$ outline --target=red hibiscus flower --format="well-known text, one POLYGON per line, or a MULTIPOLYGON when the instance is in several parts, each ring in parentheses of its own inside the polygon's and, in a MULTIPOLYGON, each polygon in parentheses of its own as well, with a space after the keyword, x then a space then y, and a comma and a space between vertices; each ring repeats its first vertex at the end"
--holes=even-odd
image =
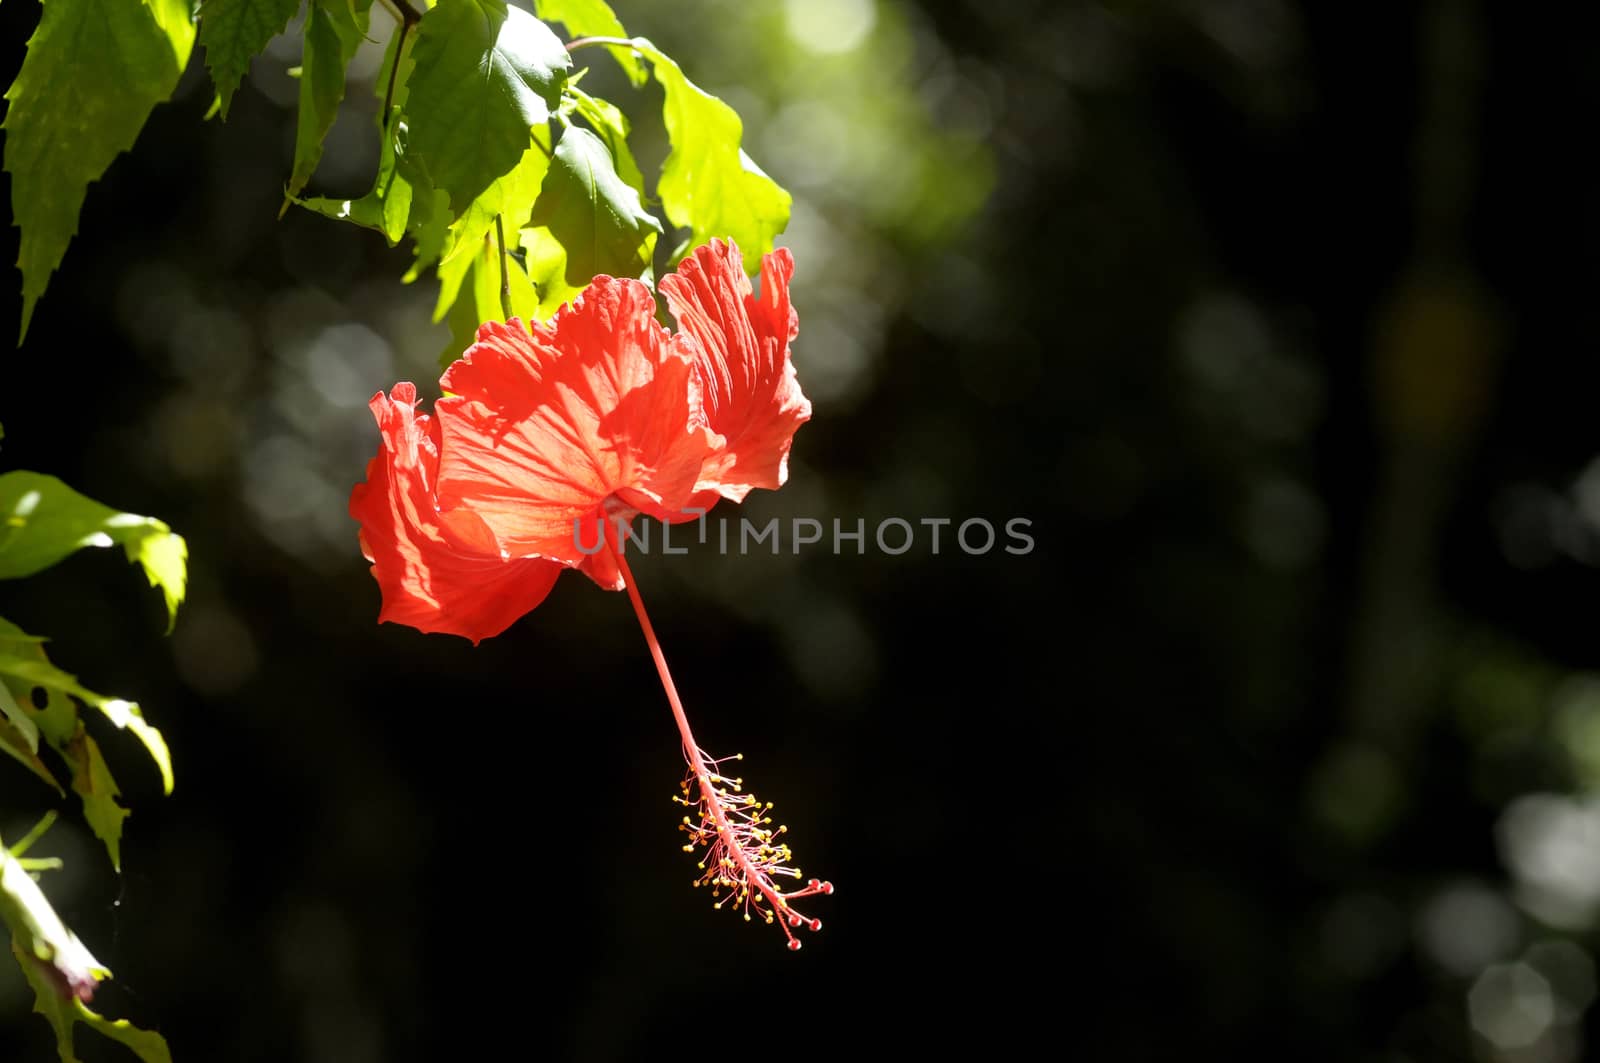
POLYGON ((785 248, 763 258, 761 295, 756 297, 735 244, 716 240, 691 254, 660 286, 680 329, 673 334, 655 320, 655 295, 640 281, 601 276, 547 324, 487 323, 472 346, 444 372, 434 419, 415 413, 415 387, 405 382, 371 400, 383 442, 350 504, 385 602, 379 619, 479 640, 499 633, 543 600, 562 568, 578 568, 606 589, 627 589, 669 699, 690 767, 680 800, 699 812, 684 822, 691 848, 706 847, 701 879, 720 900, 783 926, 791 948, 800 947, 790 927, 821 925, 793 911, 792 900, 833 890, 815 879, 799 890, 779 891, 773 877, 799 877, 763 806, 697 746, 622 550, 621 528, 641 513, 670 523, 695 518, 720 497, 740 502, 751 489, 781 487, 794 432, 811 415, 789 357, 798 322, 787 293, 794 262, 785 248))

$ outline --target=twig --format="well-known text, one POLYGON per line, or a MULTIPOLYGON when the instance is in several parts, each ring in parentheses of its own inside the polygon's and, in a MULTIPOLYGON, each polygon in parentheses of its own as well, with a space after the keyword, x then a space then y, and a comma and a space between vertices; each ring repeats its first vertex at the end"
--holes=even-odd
POLYGON ((497 245, 499 250, 501 278, 500 296, 503 319, 509 321, 513 315, 512 312, 509 282, 509 266, 502 220, 501 216, 497 214, 495 220, 497 245))

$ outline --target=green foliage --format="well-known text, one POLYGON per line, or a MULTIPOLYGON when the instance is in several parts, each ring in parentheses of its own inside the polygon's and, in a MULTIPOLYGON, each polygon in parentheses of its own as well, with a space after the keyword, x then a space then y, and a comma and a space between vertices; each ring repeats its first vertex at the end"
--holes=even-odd
MULTIPOLYGON (((535 10, 540 18, 550 22, 562 23, 572 37, 626 37, 626 32, 613 10, 604 0, 535 0, 535 10)), ((610 50, 634 85, 641 86, 648 80, 648 72, 638 58, 630 50, 617 48, 610 50)))
POLYGON ((24 471, 13 471, 0 476, 0 579, 24 577, 39 572, 82 548, 122 546, 129 561, 141 565, 152 586, 162 589, 168 611, 169 629, 185 593, 187 548, 184 540, 158 519, 116 511, 80 494, 55 477, 24 471))
POLYGON ((609 150, 600 138, 584 129, 569 126, 561 136, 532 217, 533 224, 545 227, 566 250, 565 279, 569 285, 580 286, 599 274, 636 278, 649 269, 660 224, 641 204, 638 192, 618 176, 609 150))
POLYGON ((335 119, 339 104, 344 99, 346 68, 368 30, 371 0, 311 0, 305 25, 295 155, 286 195, 294 197, 310 179, 322 154, 324 140, 335 119))
POLYGON ((0 681, 0 750, 6 753, 60 793, 61 789, 56 779, 38 755, 40 732, 31 715, 24 711, 4 683, 0 681))
MULTIPOLYGON (((61 794, 64 789, 39 753, 47 746, 66 766, 72 792, 78 795, 87 822, 118 870, 123 823, 130 812, 119 802, 119 787, 97 743, 80 716, 80 703, 99 711, 117 728, 131 732, 145 747, 161 773, 164 791, 171 793, 174 783, 170 752, 161 733, 146 721, 137 703, 94 692, 48 660, 41 639, 0 618, 0 749, 61 794)), ((0 477, 0 579, 32 575, 84 548, 119 546, 163 592, 171 621, 185 593, 187 551, 183 540, 157 519, 119 512, 83 496, 54 477, 16 470, 0 477)), ((35 1008, 54 1028, 61 1060, 74 1061, 73 1030, 79 1022, 125 1045, 146 1061, 171 1060, 160 1035, 102 1018, 84 1004, 96 982, 110 974, 61 922, 19 860, 19 852, 0 851, 0 917, 11 930, 13 951, 36 994, 35 1008)))
POLYGON ((410 151, 434 187, 448 192, 452 209, 462 211, 490 185, 513 168, 527 151, 532 128, 544 122, 558 105, 572 60, 552 30, 520 9, 510 8, 501 0, 442 0, 420 20, 409 84, 410 151))
POLYGON ((534 316, 543 321, 554 314, 562 305, 571 301, 582 291, 584 284, 569 284, 566 278, 567 251, 547 227, 536 226, 523 229, 519 235, 518 242, 524 254, 524 263, 530 280, 539 293, 540 301, 534 316))
POLYGON ((30 866, 57 866, 55 862, 23 860, 23 854, 32 838, 42 832, 36 829, 33 836, 9 851, 0 842, 0 918, 12 931, 11 950, 35 995, 34 1010, 45 1018, 55 1034, 58 1053, 63 1063, 77 1063, 72 1034, 78 1022, 127 1047, 147 1063, 171 1063, 171 1054, 161 1035, 137 1028, 125 1021, 109 1021, 90 1009, 82 1000, 111 973, 62 922, 30 872, 30 866))
POLYGON ((617 174, 643 198, 645 194, 644 179, 627 143, 630 127, 626 118, 616 106, 607 101, 592 97, 573 86, 567 89, 573 112, 581 116, 604 141, 612 156, 617 174))
POLYGON ((467 273, 486 240, 494 234, 496 218, 510 219, 512 232, 530 217, 551 166, 550 149, 541 141, 528 148, 515 168, 494 182, 449 226, 437 269, 441 288, 434 320, 442 320, 455 302, 467 273))
POLYGON ((272 38, 284 30, 299 8, 301 0, 202 0, 200 7, 199 41, 205 51, 206 63, 216 87, 221 114, 226 118, 233 97, 252 60, 272 38))
POLYGON ((761 257, 772 249, 774 239, 787 225, 793 198, 753 162, 742 148, 743 123, 730 106, 691 83, 678 65, 644 38, 634 38, 633 47, 648 58, 665 93, 663 117, 673 149, 663 165, 658 191, 668 219, 675 225, 692 230, 686 245, 674 257, 717 236, 732 237, 743 251, 746 271, 757 272, 761 257))
POLYGON ((25 337, 33 309, 76 231, 79 212, 89 184, 98 180, 117 155, 131 147, 153 107, 170 96, 188 59, 195 35, 186 0, 48 0, 18 76, 5 95, 9 103, 5 121, 5 170, 11 175, 13 216, 22 231, 18 264, 24 278, 21 335, 25 337))
POLYGON ((434 193, 425 175, 420 173, 409 157, 408 129, 401 116, 407 96, 408 71, 415 65, 410 58, 417 34, 403 30, 392 35, 377 81, 377 92, 381 105, 377 119, 380 138, 380 159, 373 188, 358 201, 319 198, 294 201, 311 210, 337 220, 345 220, 382 232, 392 247, 408 234, 416 241, 419 259, 406 279, 409 283, 440 251, 450 219, 447 199, 434 193))
POLYGON ((144 744, 161 773, 165 791, 170 793, 174 784, 170 755, 161 733, 145 721, 137 703, 96 693, 80 685, 75 677, 54 666, 45 655, 41 639, 25 634, 5 619, 0 619, 0 686, 4 687, 5 714, 26 745, 7 752, 59 787, 37 756, 41 742, 49 745, 69 767, 72 790, 79 795, 89 824, 105 845, 114 866, 120 867, 121 827, 129 812, 117 801, 120 791, 94 739, 89 735, 79 715, 76 699, 102 712, 116 726, 130 731, 144 744), (35 705, 36 692, 42 692, 44 705, 35 705))
MULTIPOLYGON (((489 308, 479 296, 493 281, 532 315, 547 317, 600 273, 649 279, 662 226, 649 209, 657 204, 669 223, 689 233, 670 260, 716 235, 738 240, 751 273, 787 223, 791 198, 742 151, 742 122, 732 109, 691 82, 677 63, 644 38, 627 38, 619 18, 604 0, 539 0, 538 14, 612 53, 636 86, 648 79, 648 63, 664 90, 663 121, 672 147, 652 191, 629 148, 630 122, 618 106, 577 89, 568 50, 544 22, 501 0, 447 0, 405 8, 378 75, 380 151, 371 191, 358 199, 303 198, 345 94, 347 66, 371 30, 371 0, 310 0, 306 7, 294 159, 285 184, 287 202, 381 232, 392 246, 409 235, 416 251, 407 282, 438 261, 441 289, 435 319, 452 321, 455 337, 471 335, 464 322, 489 308), (489 274, 480 245, 491 228, 515 235, 504 263, 489 274), (551 134, 551 118, 559 118, 562 135, 551 134)), ((5 165, 13 175, 13 212, 22 228, 23 328, 71 238, 85 189, 134 138, 152 106, 171 93, 196 34, 187 0, 107 0, 102 5, 51 0, 10 93, 5 165)), ((198 29, 224 118, 250 61, 294 17, 296 0, 203 0, 198 29)))

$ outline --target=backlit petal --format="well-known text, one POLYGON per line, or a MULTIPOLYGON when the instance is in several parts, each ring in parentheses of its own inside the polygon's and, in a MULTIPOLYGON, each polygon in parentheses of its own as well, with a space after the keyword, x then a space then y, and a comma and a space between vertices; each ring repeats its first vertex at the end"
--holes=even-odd
POLYGON ((471 512, 438 513, 433 492, 438 464, 439 433, 437 422, 415 412, 416 394, 412 383, 399 383, 389 397, 377 393, 369 403, 382 434, 379 454, 368 464, 367 479, 352 490, 349 513, 361 524, 360 542, 382 591, 383 605, 379 620, 405 624, 422 631, 458 634, 477 642, 500 632, 543 600, 563 568, 541 559, 504 559, 488 527, 471 512))
POLYGON ((490 323, 480 329, 478 341, 448 370, 440 383, 449 395, 436 405, 442 436, 439 493, 441 509, 473 511, 512 556, 534 555, 577 567, 591 557, 578 548, 578 532, 602 515, 607 499, 655 516, 674 517, 692 493, 707 453, 721 441, 705 428, 698 383, 688 349, 654 321, 655 301, 649 289, 637 281, 598 277, 574 304, 561 310, 548 326, 490 323))
POLYGON ((701 473, 699 487, 738 502, 754 487, 777 489, 787 477, 787 458, 795 430, 811 416, 811 406, 799 387, 790 358, 789 343, 798 333, 797 317, 789 301, 788 285, 794 269, 792 254, 783 247, 763 257, 761 295, 755 296, 736 244, 716 238, 684 259, 675 273, 663 279, 660 287, 684 337, 691 339, 709 427, 726 438, 724 448, 710 457, 701 473))

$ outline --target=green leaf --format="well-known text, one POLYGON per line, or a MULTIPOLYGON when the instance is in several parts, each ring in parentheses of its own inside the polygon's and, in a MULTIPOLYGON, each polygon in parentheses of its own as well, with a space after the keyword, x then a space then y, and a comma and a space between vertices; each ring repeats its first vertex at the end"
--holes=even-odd
POLYGON ((324 140, 336 117, 339 105, 344 98, 346 68, 367 33, 371 0, 312 0, 305 26, 294 163, 286 194, 292 198, 304 187, 314 172, 322 154, 324 140))
POLYGON ((541 226, 524 229, 520 234, 520 243, 523 250, 527 273, 539 296, 539 303, 533 314, 534 319, 543 321, 554 315, 562 305, 569 303, 583 291, 588 282, 575 285, 568 282, 566 276, 567 253, 565 248, 549 229, 541 226))
POLYGON ((644 38, 633 38, 633 47, 653 62, 655 75, 666 93, 662 113, 672 148, 662 167, 658 193, 667 216, 674 225, 692 230, 687 246, 699 246, 714 237, 732 237, 742 250, 746 272, 757 273, 761 257, 772 249, 774 238, 787 227, 792 201, 790 194, 768 177, 741 148, 742 122, 730 106, 688 81, 677 64, 644 38))
POLYGON ((200 11, 199 41, 205 50, 205 60, 217 90, 217 98, 224 121, 233 96, 255 56, 262 52, 269 41, 284 30, 299 8, 299 0, 202 0, 200 11))
POLYGON ((0 683, 0 749, 31 771, 58 792, 62 792, 60 785, 38 755, 40 736, 38 726, 16 701, 10 690, 4 683, 0 683))
POLYGON ((525 152, 520 162, 510 173, 491 184, 449 228, 438 266, 440 291, 434 316, 435 321, 443 320, 454 303, 475 256, 481 253, 486 236, 491 242, 496 217, 502 218, 502 226, 512 240, 531 214, 550 165, 548 149, 541 143, 537 143, 525 152))
MULTIPOLYGON (((169 750, 160 731, 144 720, 140 707, 136 703, 95 693, 79 684, 76 677, 61 670, 47 660, 40 648, 36 657, 0 652, 0 675, 19 681, 27 688, 40 687, 72 696, 99 710, 118 728, 131 731, 145 746, 161 773, 165 793, 172 793, 174 780, 169 750)), ((68 740, 72 736, 59 733, 59 726, 52 724, 57 740, 68 740)))
POLYGON ((106 847, 114 869, 120 872, 120 841, 123 825, 130 812, 118 799, 121 793, 95 740, 84 729, 80 720, 77 733, 57 750, 71 767, 73 792, 78 793, 88 825, 106 847))
MULTIPOLYGON (((11 951, 35 994, 34 1010, 46 1018, 55 1033, 60 1058, 67 1063, 75 1063, 71 1029, 81 1007, 79 996, 91 994, 98 983, 111 973, 65 925, 22 860, 10 850, 0 846, 0 919, 11 932, 11 951)), ((159 1060, 161 1056, 144 1058, 159 1060)))
POLYGON ((32 720, 18 705, 7 687, 0 683, 0 717, 14 728, 21 738, 27 752, 36 753, 39 745, 39 734, 37 726, 32 720))
POLYGON ((39 735, 66 762, 70 772, 72 790, 79 795, 88 824, 105 845, 114 867, 120 868, 120 841, 123 822, 129 813, 117 799, 121 793, 94 739, 88 734, 78 712, 76 698, 102 711, 116 726, 132 731, 144 744, 161 772, 166 792, 171 792, 173 778, 169 752, 160 732, 145 722, 136 703, 105 696, 84 688, 75 677, 55 667, 45 655, 40 641, 0 618, 0 683, 36 727, 39 735), (34 707, 34 691, 43 691, 44 707, 34 707))
POLYGON ((595 98, 569 85, 568 92, 574 102, 574 110, 587 121, 606 144, 613 157, 618 175, 643 198, 645 194, 643 177, 627 143, 630 127, 626 118, 616 106, 607 101, 595 98))
MULTIPOLYGON (((455 360, 475 341, 478 326, 487 321, 504 319, 506 315, 501 300, 501 253, 493 234, 486 234, 478 243, 473 253, 467 256, 467 265, 460 295, 448 308, 445 320, 450 330, 450 339, 439 360, 442 369, 455 360)), ((514 255, 508 254, 504 260, 505 276, 509 292, 510 316, 520 318, 525 322, 534 320, 539 310, 539 297, 526 272, 514 255)))
POLYGON ((420 20, 407 110, 411 151, 436 189, 448 191, 452 208, 460 213, 494 181, 513 170, 529 146, 533 127, 547 121, 551 110, 558 106, 571 61, 560 39, 542 22, 500 0, 441 0, 420 20))
POLYGON ((185 0, 48 0, 20 71, 5 96, 10 102, 5 119, 5 170, 12 176, 12 216, 22 231, 18 263, 23 276, 23 309, 19 339, 25 337, 33 310, 76 232, 79 212, 89 184, 99 179, 117 155, 131 147, 153 107, 170 96, 189 57, 195 36, 185 0))
POLYGON ((375 94, 380 102, 376 121, 380 139, 380 154, 377 174, 372 189, 360 200, 336 200, 319 197, 305 200, 289 197, 303 207, 337 220, 346 220, 382 233, 392 247, 408 232, 416 233, 426 226, 433 199, 430 190, 419 196, 409 177, 417 176, 404 159, 408 131, 400 116, 407 93, 411 49, 416 35, 401 29, 392 35, 375 82, 375 94), (387 115, 383 105, 387 99, 387 115))
POLYGON ((452 217, 449 206, 448 194, 441 190, 435 190, 424 183, 413 188, 413 199, 410 224, 413 230, 416 252, 412 265, 402 279, 404 283, 412 283, 420 276, 423 269, 438 258, 445 244, 452 217))
POLYGON ((619 178, 606 144, 590 131, 571 126, 564 131, 557 147, 532 217, 533 225, 546 227, 566 249, 565 280, 581 287, 600 274, 636 278, 649 271, 660 224, 642 205, 638 192, 619 178))
MULTIPOLYGON (((535 0, 535 11, 541 19, 564 24, 572 38, 592 37, 608 37, 625 38, 627 34, 611 7, 603 0, 535 0)), ((635 86, 642 86, 649 77, 643 65, 631 49, 614 47, 608 49, 635 86)))
POLYGON ((11 950, 35 996, 34 1011, 46 1019, 53 1030, 61 1063, 79 1063, 73 1043, 74 1025, 81 1023, 130 1049, 143 1063, 173 1063, 169 1047, 159 1034, 136 1027, 125 1020, 108 1020, 90 1009, 80 998, 112 974, 64 924, 22 862, 5 850, 0 848, 0 918, 11 928, 11 950))
POLYGON ((103 1036, 121 1043, 146 1063, 172 1063, 172 1057, 168 1045, 160 1034, 134 1026, 127 1020, 107 1020, 78 1001, 71 1005, 76 1019, 103 1036))
POLYGON ((169 615, 169 631, 185 593, 187 548, 184 540, 159 519, 118 512, 78 493, 55 477, 24 471, 0 473, 0 579, 28 576, 50 566, 82 548, 122 546, 130 562, 140 563, 151 585, 162 588, 169 615))

